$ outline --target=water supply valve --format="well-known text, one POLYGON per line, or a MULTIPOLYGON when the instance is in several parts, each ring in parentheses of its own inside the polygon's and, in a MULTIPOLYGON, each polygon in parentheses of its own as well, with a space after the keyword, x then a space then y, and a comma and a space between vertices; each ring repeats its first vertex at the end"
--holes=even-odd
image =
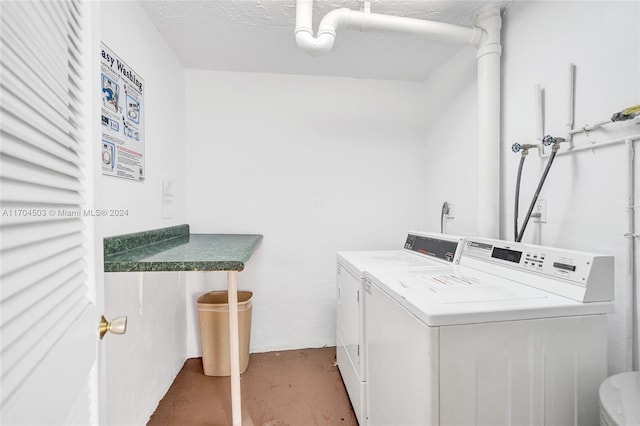
POLYGON ((566 142, 566 138, 556 137, 552 137, 551 135, 547 135, 543 137, 542 141, 543 145, 548 146, 549 146, 553 144, 558 144, 562 142, 566 142))
POLYGON ((537 146, 534 144, 522 144, 515 142, 517 143, 512 144, 511 148, 514 153, 518 153, 518 152, 522 151, 522 155, 525 156, 527 153, 529 149, 534 148, 537 146))
POLYGON ((553 137, 550 135, 546 135, 548 136, 543 137, 542 141, 543 145, 547 146, 552 145, 552 152, 556 152, 559 150, 561 141, 562 142, 566 142, 566 138, 557 137, 553 137))

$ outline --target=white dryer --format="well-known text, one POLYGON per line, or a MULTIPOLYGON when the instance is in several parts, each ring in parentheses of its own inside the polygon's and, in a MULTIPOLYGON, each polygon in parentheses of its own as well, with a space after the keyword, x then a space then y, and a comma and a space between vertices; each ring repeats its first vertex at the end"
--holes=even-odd
POLYGON ((462 247, 463 237, 413 231, 409 233, 402 249, 383 251, 354 251, 337 253, 337 363, 359 424, 366 425, 366 363, 364 323, 365 307, 362 289, 365 272, 371 270, 445 266, 457 263, 462 247))
POLYGON ((365 272, 367 380, 367 416, 370 425, 576 425, 598 425, 598 387, 607 374, 607 313, 613 310, 613 257, 496 240, 470 238, 465 242, 459 266, 392 271, 374 270, 365 272))

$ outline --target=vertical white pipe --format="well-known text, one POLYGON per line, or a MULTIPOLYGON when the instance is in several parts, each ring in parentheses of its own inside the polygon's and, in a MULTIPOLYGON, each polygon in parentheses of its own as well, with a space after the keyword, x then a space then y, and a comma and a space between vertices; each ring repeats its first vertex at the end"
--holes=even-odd
POLYGON ((536 125, 536 140, 541 142, 544 135, 544 118, 542 96, 542 89, 540 84, 536 84, 534 88, 535 103, 536 125))
POLYGON ((576 68, 575 64, 571 63, 569 64, 568 99, 568 119, 567 124, 568 130, 568 134, 567 138, 569 149, 573 149, 574 147, 572 130, 574 129, 575 115, 575 74, 576 68))
POLYGON ((501 53, 500 36, 501 24, 500 9, 492 6, 478 17, 478 25, 486 31, 486 35, 479 46, 477 54, 478 140, 478 176, 477 183, 478 209, 477 213, 478 221, 478 235, 486 237, 499 238, 500 200, 500 91, 501 69, 500 57, 501 53))
POLYGON ((574 125, 575 107, 575 64, 571 63, 569 65, 569 79, 568 86, 569 90, 568 107, 568 122, 567 120, 568 131, 573 130, 574 125))
POLYGON ((629 315, 628 338, 630 342, 627 370, 637 370, 639 366, 639 344, 640 336, 638 335, 639 329, 637 307, 638 309, 638 294, 635 283, 635 194, 634 181, 635 177, 634 156, 634 148, 632 139, 626 139, 625 144, 627 151, 627 220, 628 224, 627 233, 627 278, 630 304, 629 308, 629 315))
POLYGON ((313 33, 312 22, 313 0, 296 0, 296 31, 301 30, 301 29, 313 33))
POLYGON ((241 413, 241 399, 240 376, 239 346, 238 325, 237 285, 237 271, 227 271, 227 278, 229 315, 229 336, 231 383, 232 420, 234 426, 241 426, 242 422, 241 413))

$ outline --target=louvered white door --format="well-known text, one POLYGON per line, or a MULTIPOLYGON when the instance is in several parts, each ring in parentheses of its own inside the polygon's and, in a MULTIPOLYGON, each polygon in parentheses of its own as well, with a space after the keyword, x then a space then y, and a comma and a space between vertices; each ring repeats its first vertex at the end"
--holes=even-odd
POLYGON ((26 425, 49 424, 57 425, 90 424, 95 417, 90 411, 92 381, 90 373, 96 359, 96 306, 90 299, 93 282, 87 273, 87 222, 83 216, 85 190, 83 184, 87 146, 84 136, 87 117, 83 116, 86 78, 83 79, 84 18, 82 0, 54 1, 1 1, 0 104, 0 200, 1 206, 0 229, 0 423, 5 425, 22 424, 26 425))

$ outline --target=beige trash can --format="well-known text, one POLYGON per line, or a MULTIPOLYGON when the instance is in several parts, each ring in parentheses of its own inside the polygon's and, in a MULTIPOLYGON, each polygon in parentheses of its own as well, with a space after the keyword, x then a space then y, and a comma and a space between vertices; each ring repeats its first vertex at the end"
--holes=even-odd
MULTIPOLYGON (((201 296, 197 299, 202 349, 202 357, 204 374, 210 376, 230 376, 229 331, 229 314, 228 295, 227 291, 212 291, 201 296)), ((252 291, 238 291, 238 328, 239 338, 240 372, 244 372, 248 368, 252 306, 252 291)))

